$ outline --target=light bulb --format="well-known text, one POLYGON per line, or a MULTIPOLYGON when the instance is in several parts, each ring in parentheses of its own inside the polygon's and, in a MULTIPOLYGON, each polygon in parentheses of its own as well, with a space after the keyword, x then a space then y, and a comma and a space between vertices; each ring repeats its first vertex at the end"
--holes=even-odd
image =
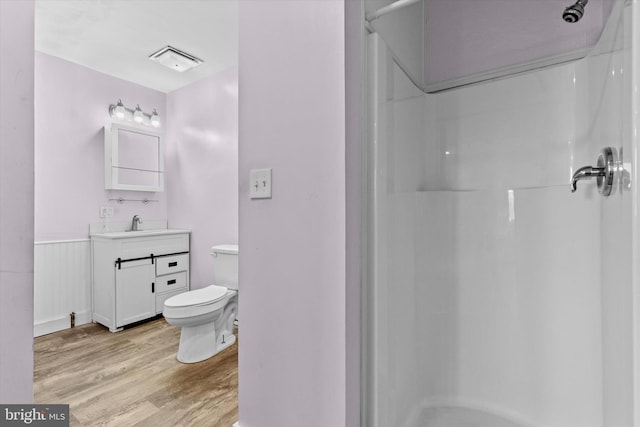
POLYGON ((135 110, 133 114, 133 120, 137 123, 142 123, 144 120, 144 115, 139 105, 137 105, 135 110))
POLYGON ((150 122, 153 127, 160 127, 160 118, 155 108, 150 118, 150 122))
POLYGON ((116 118, 120 119, 124 119, 126 114, 126 110, 124 106, 121 101, 122 100, 118 100, 118 102, 114 110, 114 111, 116 118))

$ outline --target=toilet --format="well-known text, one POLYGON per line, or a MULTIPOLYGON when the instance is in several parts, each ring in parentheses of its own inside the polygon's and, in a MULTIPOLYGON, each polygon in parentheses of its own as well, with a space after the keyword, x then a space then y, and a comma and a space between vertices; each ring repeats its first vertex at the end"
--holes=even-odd
POLYGON ((169 298, 164 302, 163 315, 168 324, 182 328, 177 356, 178 361, 185 363, 195 363, 208 359, 236 342, 236 338, 233 331, 238 309, 238 245, 227 244, 212 247, 211 252, 215 277, 213 285, 179 294, 169 298))

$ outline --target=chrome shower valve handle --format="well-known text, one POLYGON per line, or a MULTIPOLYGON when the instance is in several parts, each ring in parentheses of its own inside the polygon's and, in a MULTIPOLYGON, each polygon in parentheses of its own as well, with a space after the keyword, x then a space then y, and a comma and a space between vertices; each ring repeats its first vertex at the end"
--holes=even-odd
POLYGON ((618 160, 615 149, 610 147, 605 147, 598 158, 596 167, 586 166, 579 169, 573 174, 571 181, 571 193, 575 192, 577 189, 577 182, 581 180, 589 179, 596 176, 597 186, 601 195, 608 196, 612 194, 613 190, 613 186, 616 174, 618 160))

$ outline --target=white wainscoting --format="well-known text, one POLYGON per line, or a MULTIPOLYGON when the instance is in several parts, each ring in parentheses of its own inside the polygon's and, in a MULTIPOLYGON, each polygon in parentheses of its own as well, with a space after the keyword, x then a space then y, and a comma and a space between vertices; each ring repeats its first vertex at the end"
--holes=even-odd
POLYGON ((79 325, 91 322, 91 295, 90 254, 90 239, 75 240, 34 242, 34 337, 65 329, 70 328, 70 313, 75 312, 75 324, 79 325))

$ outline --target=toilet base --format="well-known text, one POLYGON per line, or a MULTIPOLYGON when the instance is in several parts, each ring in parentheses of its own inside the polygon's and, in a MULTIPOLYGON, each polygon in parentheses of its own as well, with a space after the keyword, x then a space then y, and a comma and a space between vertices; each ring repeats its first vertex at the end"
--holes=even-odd
POLYGON ((194 327, 183 327, 181 331, 180 341, 177 356, 177 360, 183 363, 196 363, 207 359, 230 346, 236 342, 236 336, 232 333, 228 333, 222 334, 216 343, 214 323, 210 323, 194 327))
POLYGON ((216 343, 216 353, 217 353, 223 350, 232 345, 236 342, 236 337, 235 335, 231 333, 226 333, 228 334, 223 334, 220 338, 218 343, 216 343))
POLYGON ((194 326, 182 326, 178 351, 177 356, 177 360, 183 363, 196 363, 207 359, 230 346, 236 342, 236 337, 233 333, 233 323, 237 309, 237 299, 232 299, 215 321, 210 321, 194 326))
POLYGON ((233 332, 237 309, 237 297, 235 291, 230 294, 223 309, 217 310, 197 316, 182 318, 164 317, 170 325, 181 327, 180 341, 176 358, 183 363, 196 363, 208 359, 236 342, 236 338, 233 332))
POLYGON ((207 359, 237 342, 234 334, 230 333, 226 333, 220 336, 216 342, 214 322, 210 323, 194 327, 183 327, 181 331, 180 341, 177 356, 177 360, 183 363, 196 363, 207 359))
POLYGON ((209 322, 201 325, 188 327, 182 327, 181 331, 180 340, 177 356, 177 360, 183 363, 196 363, 212 357, 217 351, 214 322, 209 322))

